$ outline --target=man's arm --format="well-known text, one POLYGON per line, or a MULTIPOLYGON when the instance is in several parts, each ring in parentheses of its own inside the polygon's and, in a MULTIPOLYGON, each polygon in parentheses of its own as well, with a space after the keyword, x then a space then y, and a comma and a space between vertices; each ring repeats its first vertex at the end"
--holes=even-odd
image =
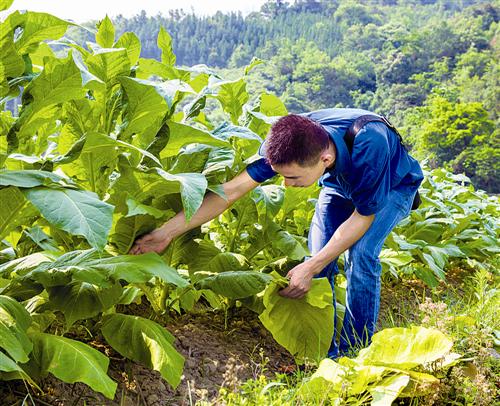
POLYGON ((280 295, 291 298, 300 298, 304 296, 310 288, 311 283, 313 276, 319 274, 323 269, 343 252, 356 243, 368 230, 374 219, 375 215, 364 216, 355 211, 346 221, 340 225, 326 245, 317 253, 308 260, 302 263, 290 270, 287 276, 290 280, 289 286, 280 292, 280 295))
POLYGON ((227 199, 224 199, 212 192, 207 193, 200 207, 187 224, 183 210, 160 227, 138 239, 134 244, 130 250, 130 254, 140 254, 148 252, 154 252, 161 253, 170 243, 173 239, 190 230, 218 216, 234 203, 234 202, 260 184, 251 178, 246 170, 244 171, 231 180, 222 185, 227 199))

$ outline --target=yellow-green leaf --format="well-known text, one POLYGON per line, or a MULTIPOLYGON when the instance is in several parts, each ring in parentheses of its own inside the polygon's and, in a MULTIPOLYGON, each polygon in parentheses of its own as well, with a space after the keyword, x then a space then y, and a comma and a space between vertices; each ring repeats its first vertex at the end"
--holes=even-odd
POLYGON ((115 36, 115 29, 112 22, 107 15, 103 20, 99 22, 98 26, 98 30, 96 34, 96 40, 97 44, 104 48, 109 48, 113 47, 115 36))
POLYGON ((162 56, 161 57, 162 63, 168 66, 174 66, 176 61, 176 57, 173 52, 172 45, 172 41, 171 37, 167 31, 161 26, 158 36, 157 43, 162 52, 162 56))

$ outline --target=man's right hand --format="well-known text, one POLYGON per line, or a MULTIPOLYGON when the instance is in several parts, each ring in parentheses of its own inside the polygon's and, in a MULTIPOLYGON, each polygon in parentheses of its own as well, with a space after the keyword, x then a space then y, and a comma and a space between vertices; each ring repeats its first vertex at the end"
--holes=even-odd
POLYGON ((164 227, 160 227, 145 235, 136 240, 133 246, 129 251, 130 254, 135 255, 141 254, 149 252, 155 252, 159 254, 164 251, 171 242, 173 238, 168 231, 166 231, 164 227))

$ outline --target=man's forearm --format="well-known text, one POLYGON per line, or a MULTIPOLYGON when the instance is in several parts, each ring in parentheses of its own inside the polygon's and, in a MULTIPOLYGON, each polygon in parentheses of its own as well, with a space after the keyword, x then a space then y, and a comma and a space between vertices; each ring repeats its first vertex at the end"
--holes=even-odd
POLYGON ((213 192, 208 192, 203 201, 201 206, 187 223, 184 211, 180 212, 161 227, 166 231, 174 238, 175 238, 190 230, 207 222, 221 214, 230 206, 229 202, 213 192))
POLYGON ((314 274, 317 274, 342 253, 356 243, 366 232, 372 224, 375 215, 367 216, 363 216, 355 211, 346 221, 339 226, 330 240, 320 251, 310 258, 312 269, 314 274))
POLYGON ((216 194, 211 192, 207 193, 200 207, 192 217, 187 223, 183 210, 161 227, 165 231, 173 238, 175 238, 186 232, 211 220, 225 211, 234 202, 259 185, 248 174, 246 170, 222 185, 226 199, 223 198, 216 194))

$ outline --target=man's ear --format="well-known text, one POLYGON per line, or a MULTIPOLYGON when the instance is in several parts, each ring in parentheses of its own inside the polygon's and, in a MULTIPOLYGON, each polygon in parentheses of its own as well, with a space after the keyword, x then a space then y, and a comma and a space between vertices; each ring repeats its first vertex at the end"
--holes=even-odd
POLYGON ((325 152, 321 154, 320 159, 326 166, 327 167, 333 164, 335 160, 335 156, 330 152, 329 151, 325 151, 325 152))

